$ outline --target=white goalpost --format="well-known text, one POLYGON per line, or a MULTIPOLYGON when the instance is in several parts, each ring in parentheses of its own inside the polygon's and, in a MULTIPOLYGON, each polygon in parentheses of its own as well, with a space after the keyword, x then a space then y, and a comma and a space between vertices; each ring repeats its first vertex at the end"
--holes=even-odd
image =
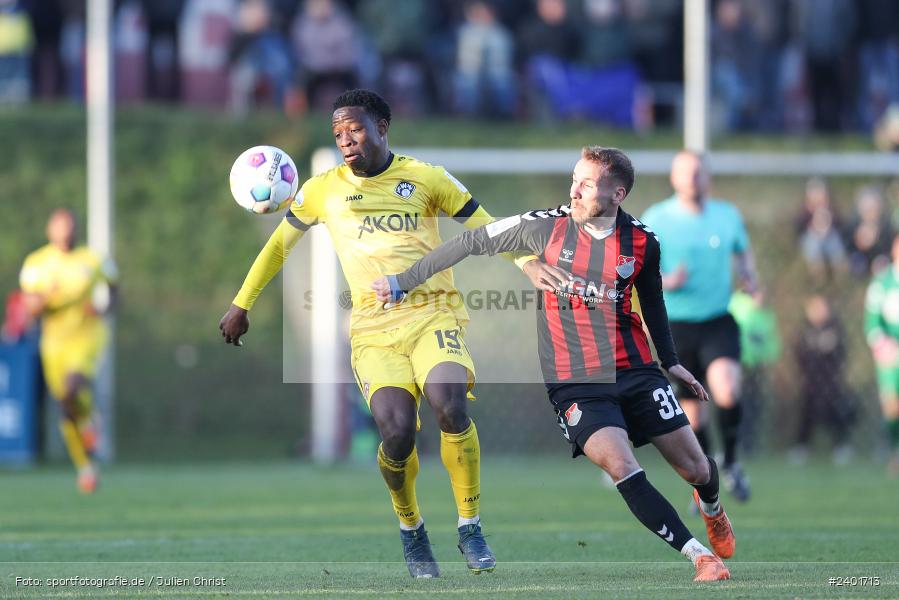
MULTIPOLYGON (((111 40, 112 0, 89 0, 87 7, 86 107, 87 114, 87 240, 89 247, 105 258, 112 259, 114 252, 114 147, 113 128, 115 107, 112 80, 112 44, 111 40)), ((95 382, 95 398, 96 412, 101 421, 98 455, 105 460, 112 460, 115 454, 114 437, 114 394, 115 352, 114 339, 115 319, 107 315, 110 334, 95 382)))

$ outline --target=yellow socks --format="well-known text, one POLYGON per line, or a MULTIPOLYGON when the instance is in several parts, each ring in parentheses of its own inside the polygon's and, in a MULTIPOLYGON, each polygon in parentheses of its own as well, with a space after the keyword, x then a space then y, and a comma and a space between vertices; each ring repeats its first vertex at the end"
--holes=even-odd
POLYGON ((421 520, 421 516, 415 490, 415 480, 419 470, 419 460, 415 447, 406 459, 400 461, 394 460, 386 456, 383 451, 383 445, 379 445, 377 459, 380 470, 390 493, 393 506, 402 526, 412 529, 418 526, 421 520))
POLYGON ((63 418, 60 422, 60 428, 63 439, 71 459, 77 469, 80 470, 91 463, 85 450, 81 435, 76 425, 72 420, 63 418))
POLYGON ((479 443, 475 423, 471 421, 469 427, 461 433, 455 434, 441 432, 441 458, 449 474, 455 500, 460 518, 467 519, 476 517, 479 513, 480 485, 480 454, 479 443))

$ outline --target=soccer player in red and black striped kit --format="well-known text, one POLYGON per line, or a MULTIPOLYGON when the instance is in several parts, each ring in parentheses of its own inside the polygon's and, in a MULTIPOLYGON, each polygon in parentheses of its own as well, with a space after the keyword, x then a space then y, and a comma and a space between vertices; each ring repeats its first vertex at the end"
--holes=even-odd
POLYGON ((618 149, 585 146, 573 173, 569 206, 507 218, 464 233, 438 247, 402 273, 382 278, 371 285, 381 301, 415 301, 415 288, 433 275, 472 255, 527 250, 539 256, 559 274, 559 285, 546 284, 538 310, 538 345, 545 384, 565 438, 571 443, 574 457, 583 454, 610 475, 631 511, 647 528, 690 559, 696 567, 695 582, 728 579, 731 573, 719 558, 730 558, 736 545, 733 531, 719 500, 719 484, 716 462, 704 455, 670 385, 652 356, 639 314, 632 311, 631 296, 635 287, 639 295, 643 314, 663 368, 690 387, 699 399, 708 400, 708 395, 696 378, 679 363, 670 332, 662 291, 659 242, 650 230, 619 208, 633 186, 634 172, 629 158, 618 149), (694 495, 703 515, 714 554, 692 536, 669 502, 653 487, 635 458, 629 441, 638 446, 651 442, 679 474, 695 488, 694 495))

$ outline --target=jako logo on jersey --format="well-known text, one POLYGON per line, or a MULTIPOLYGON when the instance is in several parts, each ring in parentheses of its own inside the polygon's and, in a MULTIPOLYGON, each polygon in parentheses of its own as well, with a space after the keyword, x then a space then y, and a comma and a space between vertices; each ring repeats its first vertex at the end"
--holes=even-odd
POLYGON ((408 199, 414 191, 416 186, 408 181, 401 181, 396 187, 394 191, 396 195, 404 199, 408 199))
POLYGON ((396 213, 377 216, 365 216, 362 223, 358 228, 360 232, 357 239, 362 237, 363 233, 373 233, 376 231, 391 232, 410 231, 417 231, 419 224, 419 213, 415 213, 414 216, 407 213, 402 214, 396 213))
POLYGON ((574 403, 566 410, 565 415, 566 419, 569 426, 575 426, 578 424, 583 413, 578 407, 577 403, 574 403))
POLYGON ((360 201, 364 198, 362 194, 355 194, 353 195, 349 195, 345 197, 345 201, 347 202, 360 201))
POLYGON ((628 278, 634 273, 635 263, 635 257, 620 255, 617 260, 616 271, 621 278, 628 278))
POLYGON ((572 257, 574 253, 574 251, 570 249, 564 249, 562 250, 562 254, 563 256, 558 260, 571 263, 572 261, 572 257))

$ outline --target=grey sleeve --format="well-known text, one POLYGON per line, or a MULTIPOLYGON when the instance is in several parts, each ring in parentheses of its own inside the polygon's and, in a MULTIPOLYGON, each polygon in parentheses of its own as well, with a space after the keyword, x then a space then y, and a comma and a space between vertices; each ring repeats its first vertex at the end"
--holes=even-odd
POLYGON ((539 218, 529 220, 515 215, 465 232, 444 243, 427 254, 402 273, 397 274, 397 282, 402 291, 410 291, 435 274, 453 266, 470 255, 494 255, 505 252, 528 251, 538 255, 542 253, 549 239, 555 220, 539 218))

